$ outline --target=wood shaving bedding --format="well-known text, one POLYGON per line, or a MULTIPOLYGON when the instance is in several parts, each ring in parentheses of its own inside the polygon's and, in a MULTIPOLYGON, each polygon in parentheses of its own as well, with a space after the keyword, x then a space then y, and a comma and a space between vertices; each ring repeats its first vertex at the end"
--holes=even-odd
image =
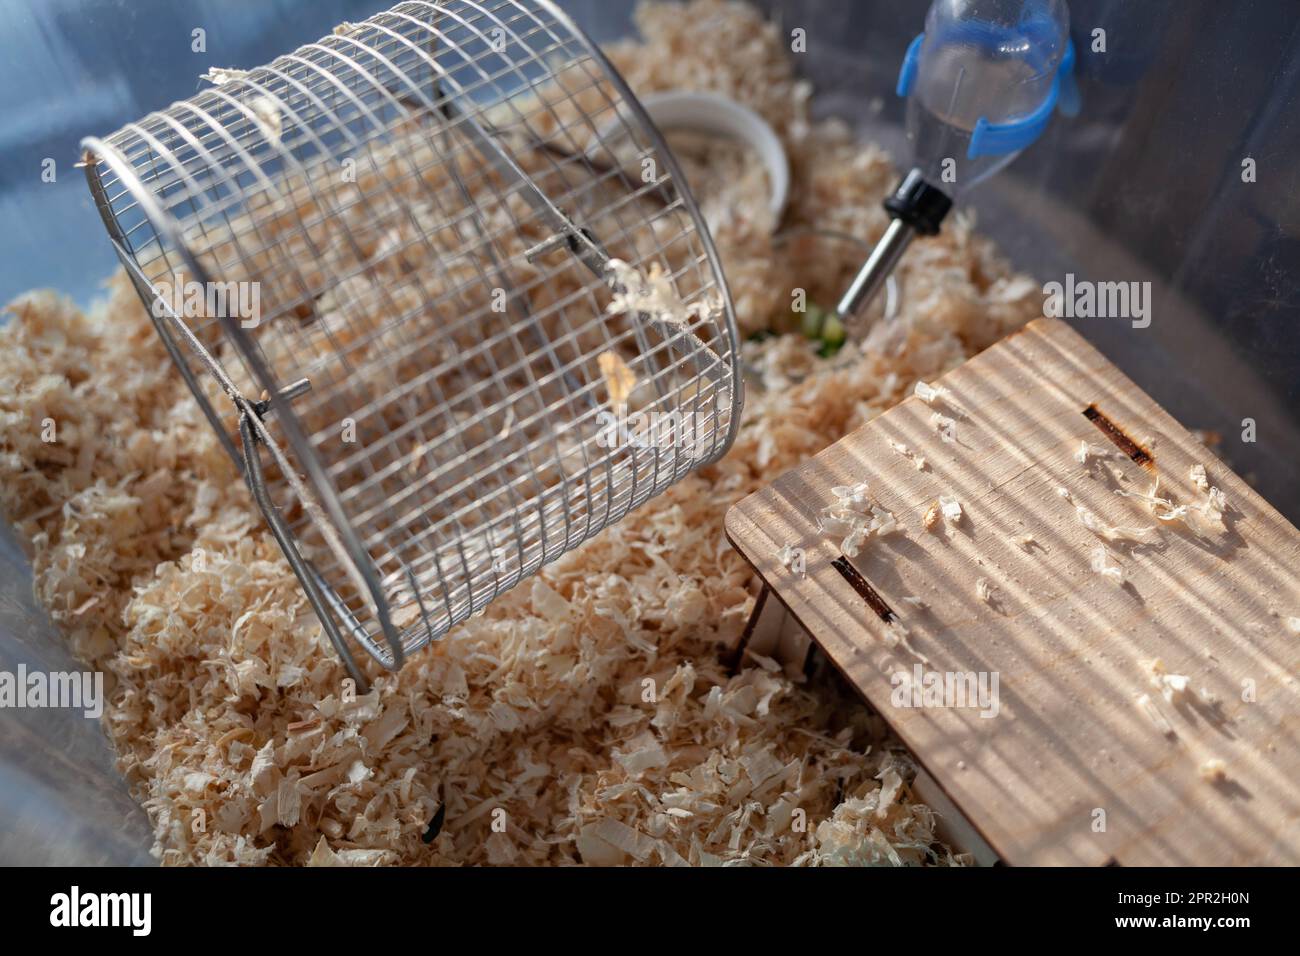
POLYGON ((742 140, 686 129, 671 128, 664 132, 666 140, 699 205, 701 215, 713 235, 723 231, 742 236, 747 230, 770 234, 775 227, 773 213, 768 204, 753 203, 752 197, 771 193, 766 167, 755 150, 742 140))
MULTIPOLYGON (((113 278, 107 301, 89 317, 49 292, 15 301, 0 353, 0 506, 32 551, 36 590, 79 658, 107 675, 106 725, 125 779, 154 822, 156 855, 164 864, 558 864, 584 862, 724 864, 834 864, 954 862, 934 841, 934 814, 907 796, 911 767, 882 722, 839 683, 800 684, 746 661, 733 673, 723 662, 753 606, 751 573, 722 537, 725 508, 900 400, 910 382, 934 378, 1035 316, 1041 308, 1035 284, 1012 274, 962 215, 940 237, 914 245, 901 269, 903 313, 830 361, 809 356, 785 335, 746 350, 765 379, 790 381, 782 390, 750 393, 736 446, 724 460, 694 475, 505 595, 391 676, 366 660, 375 688, 357 698, 244 487, 172 364, 124 276, 113 278), (41 442, 40 422, 56 421, 58 441, 41 442)), ((694 86, 730 95, 766 116, 786 142, 795 166, 789 220, 876 239, 887 223, 878 205, 897 175, 881 151, 855 143, 842 126, 808 119, 808 86, 794 77, 777 28, 743 5, 697 0, 689 8, 649 4, 637 16, 646 42, 617 44, 610 55, 639 92, 694 86)), ((721 227, 717 239, 744 329, 764 328, 786 308, 795 279, 785 257, 754 229, 734 236, 721 227)), ((852 251, 822 258, 797 283, 829 301, 858 263, 852 251)))

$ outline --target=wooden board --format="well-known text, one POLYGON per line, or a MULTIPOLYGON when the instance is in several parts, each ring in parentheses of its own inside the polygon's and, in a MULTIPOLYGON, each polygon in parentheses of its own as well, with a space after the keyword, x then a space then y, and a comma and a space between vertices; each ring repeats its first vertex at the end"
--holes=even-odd
POLYGON ((1287 618, 1300 617, 1300 533, 1091 346, 1062 322, 1040 319, 942 378, 951 407, 910 398, 729 510, 727 536, 840 669, 889 723, 1002 859, 1011 864, 1300 864, 1300 636, 1288 630, 1287 618), (863 482, 899 520, 901 531, 871 540, 851 565, 880 599, 869 603, 832 563, 841 557, 839 540, 819 533, 816 518, 836 486, 863 482), (1147 492, 1155 474, 1178 504, 1204 500, 1188 474, 1197 462, 1228 498, 1227 530, 1209 538, 1152 517, 1143 503, 1115 495, 1116 487, 1147 492), (914 674, 918 664, 925 675, 969 673, 998 679, 997 709, 901 706, 893 697, 899 672, 914 674), (1159 526, 1149 545, 1111 549, 1109 564, 1122 566, 1128 580, 1122 587, 1092 570, 1091 555, 1101 542, 1078 519, 1076 503, 1116 526, 1159 526), (1218 700, 1167 703, 1138 662, 1155 657, 1218 700), (922 530, 922 512, 941 495, 954 495, 966 513, 956 529, 922 530), (1122 480, 1074 460, 1081 441, 1108 448, 1122 480), (909 632, 911 649, 891 645, 891 628, 869 604, 883 605, 909 632), (957 419, 957 442, 942 443, 930 418, 936 410, 957 419), (1148 693, 1173 728, 1166 737, 1134 700, 1148 693), (805 575, 784 566, 778 553, 787 545, 805 550, 805 575), (1225 761, 1228 779, 1209 783, 1198 771, 1211 758, 1225 761), (889 446, 892 439, 928 459, 924 472, 889 446), (996 587, 992 606, 976 596, 980 577, 996 587), (1027 533, 1037 542, 1026 551, 1015 540, 1027 533), (924 610, 903 600, 920 597, 924 610))

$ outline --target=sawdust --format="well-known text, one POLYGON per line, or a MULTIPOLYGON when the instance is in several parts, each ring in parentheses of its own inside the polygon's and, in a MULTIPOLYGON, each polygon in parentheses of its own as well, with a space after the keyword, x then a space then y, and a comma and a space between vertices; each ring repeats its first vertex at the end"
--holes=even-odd
MULTIPOLYGON (((356 697, 234 468, 170 362, 127 280, 116 276, 106 302, 89 317, 51 293, 32 293, 15 302, 0 354, 0 506, 30 547, 39 596, 83 662, 105 672, 109 698, 105 721, 127 783, 151 816, 161 862, 259 864, 836 864, 953 862, 934 842, 934 814, 908 797, 909 762, 880 720, 830 677, 804 685, 749 661, 733 671, 725 664, 753 605, 751 572, 725 543, 721 521, 728 506, 902 399, 916 380, 932 380, 1037 314, 1036 286, 1012 274, 966 218, 956 215, 943 236, 914 245, 901 269, 903 312, 830 361, 818 359, 790 335, 745 347, 763 381, 786 380, 788 388, 751 393, 734 450, 505 595, 391 676, 366 660, 374 690, 356 697), (56 422, 57 441, 41 440, 44 420, 56 422)), ((620 44, 610 54, 639 92, 685 87, 719 90, 751 106, 773 124, 793 155, 792 221, 876 239, 886 225, 879 204, 896 174, 881 151, 858 145, 841 126, 809 121, 807 84, 795 79, 778 31, 745 6, 700 0, 686 13, 671 5, 646 6, 637 18, 648 45, 620 44)), ((731 236, 721 227, 718 242, 744 329, 765 328, 788 306, 792 268, 759 230, 731 236)), ((796 284, 830 300, 857 263, 852 252, 823 258, 796 284)))
POLYGON ((957 441, 956 420, 935 411, 930 418, 930 422, 944 443, 953 443, 957 441))
POLYGON ((941 495, 938 500, 941 514, 944 520, 951 526, 955 526, 961 523, 964 513, 961 505, 955 496, 941 495))
POLYGON ((911 450, 906 444, 891 440, 887 441, 892 450, 912 462, 913 466, 919 471, 926 471, 928 466, 925 458, 911 450))
POLYGON ((1171 738, 1175 736, 1174 729, 1150 695, 1145 693, 1137 696, 1134 703, 1144 712, 1161 735, 1171 738))
POLYGON ((1147 543, 1156 530, 1152 527, 1127 527, 1110 525, 1100 518, 1096 513, 1082 505, 1076 505, 1076 516, 1080 524, 1099 538, 1109 543, 1147 543))
POLYGON ((610 404, 616 406, 626 403, 637 384, 637 376, 616 352, 605 351, 598 356, 598 364, 605 383, 610 404))
POLYGON ((863 482, 853 486, 832 487, 833 502, 819 512, 817 521, 819 528, 824 534, 835 537, 842 537, 840 548, 844 556, 855 558, 872 535, 879 537, 891 534, 899 528, 894 515, 881 505, 869 489, 867 483, 863 482))
POLYGON ((1109 565, 1107 551, 1104 546, 1099 546, 1092 551, 1090 564, 1093 571, 1121 586, 1125 583, 1125 577, 1123 569, 1117 565, 1109 565))
POLYGON ((1165 700, 1170 703, 1177 703, 1183 700, 1189 692, 1190 686, 1190 680, 1186 675, 1169 673, 1163 659, 1156 658, 1140 661, 1139 665, 1146 672, 1150 684, 1160 691, 1165 700))
POLYGON ((1227 780, 1227 768, 1224 760, 1217 758, 1211 758, 1202 762, 1198 768, 1198 774, 1203 780, 1213 783, 1220 783, 1227 780))
POLYGON ((1016 546, 1029 553, 1038 543, 1032 534, 1026 533, 1013 538, 1016 546))

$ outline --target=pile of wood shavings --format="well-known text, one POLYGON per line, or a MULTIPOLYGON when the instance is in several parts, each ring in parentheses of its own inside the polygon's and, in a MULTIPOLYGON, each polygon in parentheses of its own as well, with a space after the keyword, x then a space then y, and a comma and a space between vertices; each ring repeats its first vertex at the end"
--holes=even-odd
POLYGON ((819 512, 817 520, 819 529, 827 536, 841 538, 840 549, 844 555, 851 558, 857 556, 867 541, 873 534, 879 537, 891 534, 899 528, 894 515, 882 506, 870 491, 866 481, 853 486, 832 487, 833 502, 819 512))
MULTIPOLYGON (((390 676, 375 668, 373 693, 345 702, 344 675, 240 480, 174 369, 126 279, 114 278, 108 300, 89 317, 49 292, 16 301, 0 353, 0 508, 31 545, 37 591, 82 661, 107 673, 106 728, 119 752, 121 771, 155 823, 155 853, 164 863, 469 864, 495 863, 794 864, 953 862, 934 842, 934 814, 907 796, 911 767, 879 719, 830 679, 801 686, 762 657, 728 665, 752 605, 750 572, 722 537, 726 507, 902 399, 918 379, 932 380, 1040 311, 1036 285, 1012 273, 961 217, 940 238, 915 245, 900 273, 904 293, 901 317, 828 362, 812 356, 810 343, 789 335, 746 347, 768 391, 752 390, 733 452, 553 564, 390 676), (41 441, 45 420, 55 422, 57 442, 41 441)), ((745 5, 698 0, 688 9, 653 3, 638 13, 645 44, 619 44, 610 53, 638 92, 688 87, 723 91, 762 113, 784 138, 794 162, 791 222, 839 228, 873 241, 886 225, 878 204, 896 177, 886 158, 836 125, 809 122, 806 85, 795 79, 778 30, 745 5)), ((787 309, 793 281, 765 237, 717 236, 746 327, 787 309)), ((799 276, 799 284, 831 296, 852 264, 826 262, 824 275, 799 276)))

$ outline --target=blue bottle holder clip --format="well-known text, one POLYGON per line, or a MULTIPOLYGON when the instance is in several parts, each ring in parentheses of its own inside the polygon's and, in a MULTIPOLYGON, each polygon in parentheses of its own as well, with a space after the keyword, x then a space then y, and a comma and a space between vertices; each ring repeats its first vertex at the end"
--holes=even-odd
POLYGON ((920 51, 926 34, 922 33, 916 36, 907 49, 899 75, 896 91, 897 96, 904 98, 908 96, 914 83, 918 67, 920 51))
MULTIPOLYGON (((1065 84, 1072 83, 1075 64, 1075 49, 1072 40, 1067 39, 1067 46, 1047 97, 1041 106, 1023 118, 1008 123, 994 124, 985 117, 979 118, 973 131, 967 154, 968 160, 988 155, 1003 155, 1023 150, 1041 136, 1058 104, 1065 84)), ((925 37, 923 32, 913 40, 907 49, 900 72, 896 92, 901 97, 908 96, 914 84, 919 64, 920 53, 925 37)), ((1001 32, 991 27, 982 29, 973 24, 964 24, 961 32, 963 41, 990 40, 994 34, 1001 38, 1001 32)))

